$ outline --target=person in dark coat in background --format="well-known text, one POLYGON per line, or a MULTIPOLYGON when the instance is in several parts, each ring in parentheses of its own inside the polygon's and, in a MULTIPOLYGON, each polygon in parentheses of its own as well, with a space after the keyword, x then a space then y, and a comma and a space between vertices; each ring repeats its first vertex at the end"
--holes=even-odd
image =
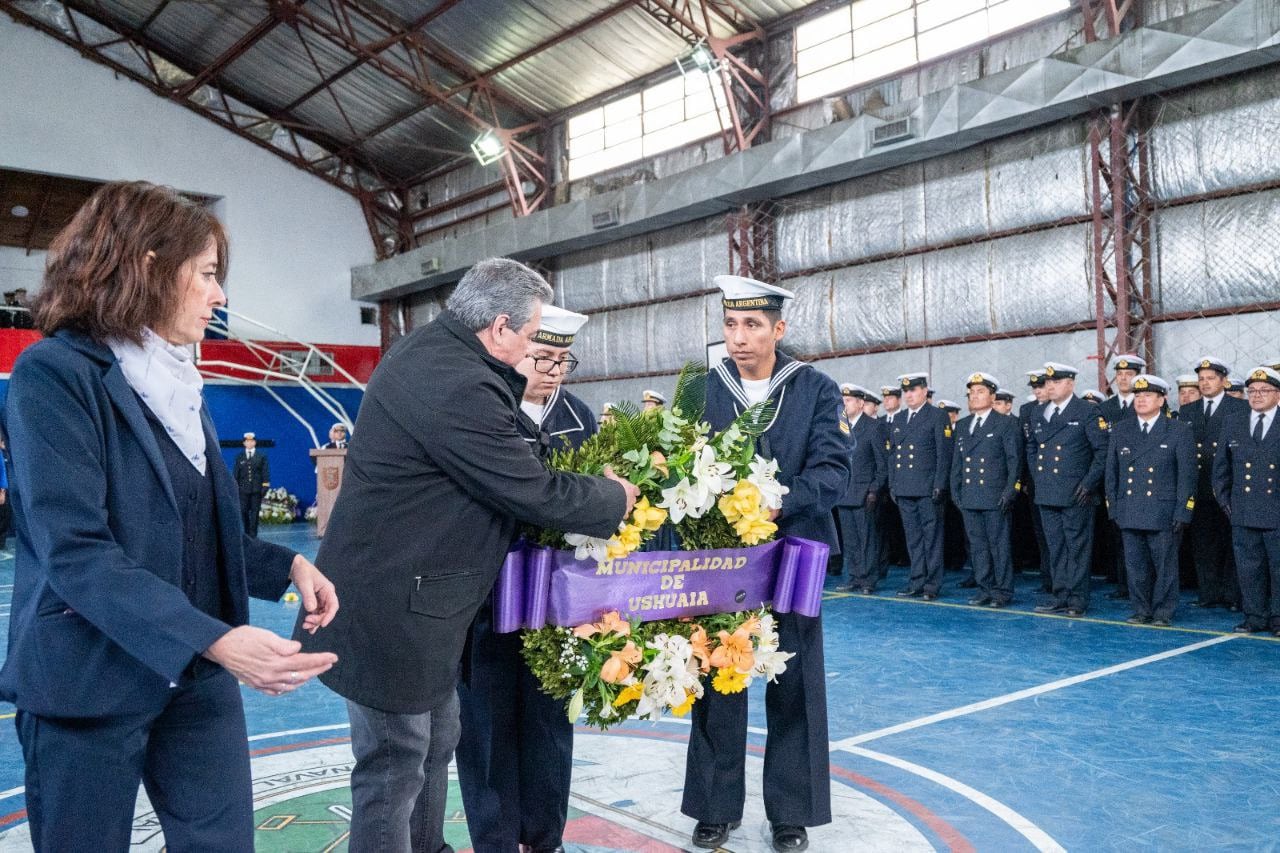
MULTIPOLYGON (((1100 411, 1112 430, 1122 419, 1134 418, 1134 383, 1137 376, 1146 370, 1146 360, 1135 354, 1127 353, 1115 356, 1112 360, 1114 394, 1100 402, 1100 411)), ((1123 600, 1129 598, 1125 559, 1125 549, 1119 528, 1110 516, 1098 517, 1094 525, 1100 525, 1099 535, 1094 538, 1102 547, 1095 547, 1095 570, 1101 570, 1117 587, 1105 597, 1112 600, 1123 600)))
MULTIPOLYGON (((878 519, 881 545, 880 568, 880 581, 887 577, 889 566, 907 566, 910 562, 902 521, 898 506, 891 497, 886 483, 879 505, 878 519)), ((888 433, 897 417, 907 417, 901 408, 902 390, 897 384, 881 386, 880 391, 884 410, 881 418, 888 433)))
POLYGON ((1015 418, 992 411, 992 406, 999 384, 996 378, 984 372, 976 372, 967 379, 970 415, 958 421, 954 434, 954 450, 950 476, 952 499, 962 515, 977 592, 969 601, 970 605, 1008 606, 1013 597, 1013 579, 1009 520, 1019 486, 1023 455, 1020 425, 1015 418))
POLYGON ((239 519, 236 486, 222 458, 188 346, 201 340, 215 308, 224 304, 227 246, 223 229, 206 207, 166 188, 140 182, 106 184, 97 190, 52 243, 34 315, 45 338, 23 351, 11 375, 6 412, 19 511, 9 648, 0 679, 0 697, 17 705, 15 723, 26 767, 25 793, 31 840, 36 852, 130 850, 139 784, 144 784, 170 851, 247 851, 253 849, 253 795, 240 682, 272 696, 291 691, 334 662, 333 654, 298 654, 298 644, 248 624, 250 596, 278 600, 292 578, 302 596, 304 633, 324 627, 339 608, 332 584, 302 555, 246 536, 239 519))
POLYGON ((904 597, 920 597, 933 601, 940 594, 944 570, 943 529, 949 486, 952 448, 952 429, 948 416, 927 401, 928 374, 921 372, 899 376, 906 411, 899 413, 890 429, 889 442, 889 489, 901 512, 910 558, 910 572, 906 585, 895 594, 904 597))
POLYGON ((265 492, 270 486, 270 473, 268 460, 264 453, 257 450, 256 435, 252 432, 246 432, 243 437, 243 449, 234 460, 233 469, 240 497, 242 523, 249 536, 257 536, 262 498, 265 492))
POLYGON ((1230 521, 1244 620, 1232 630, 1239 633, 1271 632, 1280 638, 1280 426, 1277 422, 1280 400, 1280 371, 1260 365, 1249 372, 1246 386, 1248 411, 1229 415, 1223 425, 1213 465, 1213 485, 1216 501, 1230 521))
MULTIPOLYGON (((1022 479, 1022 499, 1027 525, 1014 524, 1014 542, 1027 541, 1025 534, 1029 528, 1036 546, 1035 557, 1038 565, 1041 592, 1052 593, 1051 564, 1040 514, 1034 500, 1034 483, 1029 464, 1024 469, 1022 479)), ((1035 418, 1048 399, 1043 368, 1025 372, 1032 392, 1032 399, 1023 402, 1018 411, 1019 420, 1022 427, 1024 448, 1029 445, 1035 418)))
MULTIPOLYGON (((729 355, 708 374, 705 419, 714 430, 723 430, 745 409, 769 399, 775 404, 774 417, 755 443, 758 454, 779 463, 779 482, 790 489, 774 516, 781 535, 793 535, 836 546, 836 531, 832 510, 847 485, 849 465, 847 436, 841 428, 842 403, 837 383, 810 365, 788 357, 776 348, 787 328, 782 315, 784 300, 795 296, 790 291, 740 276, 720 275, 714 281, 722 291, 723 331, 729 355)), ((764 762, 763 798, 775 852, 800 851, 808 847, 807 827, 831 822, 831 807, 825 674, 821 618, 788 613, 775 615, 781 646, 796 654, 782 674, 765 686, 765 708, 768 731, 764 762)), ((712 849, 722 846, 743 816, 746 782, 747 692, 725 695, 710 689, 693 707, 681 812, 697 820, 691 839, 695 846, 712 849)))
POLYGON ((874 396, 866 389, 856 384, 843 384, 840 388, 850 432, 849 437, 851 465, 847 487, 836 508, 841 531, 844 584, 836 588, 842 591, 857 591, 867 595, 873 594, 880 577, 880 547, 877 519, 878 500, 887 482, 887 433, 882 422, 864 412, 868 398, 874 396))
POLYGON ((604 478, 549 471, 521 437, 517 423, 526 380, 514 369, 527 355, 551 289, 539 274, 514 260, 494 259, 478 262, 461 279, 440 316, 401 339, 384 355, 365 392, 356 425, 360 438, 348 451, 344 481, 316 562, 328 568, 343 599, 342 611, 322 636, 300 637, 307 648, 337 652, 341 662, 321 680, 348 702, 354 756, 350 850, 444 851, 443 826, 450 759, 459 736, 457 676, 470 623, 489 594, 520 523, 608 538, 630 512, 639 490, 608 472, 604 478))
POLYGON ((1183 531, 1190 521, 1194 510, 1197 472, 1194 439, 1189 426, 1165 414, 1163 407, 1170 387, 1159 377, 1141 374, 1132 380, 1131 416, 1121 416, 1112 427, 1105 472, 1106 504, 1110 517, 1122 533, 1129 596, 1134 611, 1127 621, 1137 624, 1170 625, 1178 602, 1179 588, 1178 550, 1183 531))
POLYGON ((346 424, 339 422, 332 425, 329 431, 329 441, 322 446, 322 449, 346 449, 348 445, 348 429, 346 424))
MULTIPOLYGON (((472 623, 458 688, 462 729, 455 759, 473 853, 510 853, 522 845, 534 853, 561 851, 568 810, 572 769, 573 723, 566 716, 564 703, 547 695, 521 655, 523 645, 521 632, 495 633, 492 597, 487 598, 472 623)), ((515 366, 528 383, 520 404, 519 434, 540 457, 552 450, 577 448, 598 430, 590 407, 562 386, 562 380, 578 366, 570 348, 588 316, 546 304, 528 356, 515 366)))

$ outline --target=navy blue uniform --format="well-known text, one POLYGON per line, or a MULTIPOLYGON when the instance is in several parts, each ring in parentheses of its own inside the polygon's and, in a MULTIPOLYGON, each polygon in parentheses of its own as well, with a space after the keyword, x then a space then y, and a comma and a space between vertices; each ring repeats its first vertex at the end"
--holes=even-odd
POLYGON ((974 431, 975 415, 960 419, 955 428, 953 461, 951 467, 951 498, 962 513, 974 575, 982 596, 1000 604, 1007 604, 1013 597, 1013 576, 1010 533, 1010 514, 1018 491, 1023 459, 1021 426, 1018 419, 990 410, 983 414, 981 428, 974 431))
POLYGON ((889 441, 889 488, 901 514, 911 563, 909 579, 904 592, 935 596, 939 594, 943 575, 943 522, 950 471, 952 444, 950 421, 946 413, 927 402, 913 415, 901 411, 891 427, 889 441))
POLYGON ((1197 603, 1202 606, 1234 606, 1238 604, 1240 595, 1232 552, 1231 524, 1214 494, 1212 471, 1223 425, 1228 418, 1246 416, 1251 409, 1245 401, 1228 396, 1224 391, 1207 418, 1204 413, 1210 401, 1203 399, 1180 409, 1180 418, 1191 426, 1196 444, 1199 474, 1196 495, 1196 506, 1189 532, 1198 590, 1197 603))
POLYGON ((1179 548, 1183 525, 1190 522, 1195 505, 1196 465, 1194 438, 1188 425, 1161 414, 1156 417, 1145 434, 1138 416, 1124 418, 1112 427, 1105 471, 1105 492, 1109 516, 1121 530, 1126 565, 1129 596, 1136 617, 1170 621, 1179 599, 1179 548))
MULTIPOLYGON (((1127 576, 1124 543, 1120 530, 1103 509, 1098 516, 1106 530, 1106 535, 1097 537, 1101 546, 1095 550, 1107 578, 1117 584, 1117 590, 1108 597, 1115 598, 1127 598, 1127 576)), ((1099 412, 1106 420, 1110 428, 1114 428, 1121 420, 1131 420, 1136 418, 1132 394, 1127 404, 1123 403, 1118 395, 1113 395, 1099 404, 1099 412)))
MULTIPOLYGON (((888 493, 887 479, 878 510, 879 533, 881 544, 879 580, 883 580, 887 575, 889 565, 909 565, 909 557, 900 512, 895 502, 888 493)), ((893 413, 883 415, 880 419, 885 428, 887 434, 898 417, 905 419, 906 415, 905 410, 900 409, 893 413)))
MULTIPOLYGON (((474 853, 511 853, 522 843, 538 851, 560 847, 567 814, 571 780, 573 727, 565 713, 563 703, 545 694, 521 655, 521 633, 494 633, 491 597, 480 609, 472 625, 459 688, 461 736, 455 753, 460 787, 474 853)), ((598 430, 592 410, 574 395, 558 387, 548 399, 540 429, 522 412, 516 423, 523 438, 542 456, 547 450, 578 446, 598 430)))
MULTIPOLYGON (((828 734, 821 619, 780 613, 776 615, 781 649, 796 653, 776 682, 766 685, 767 738, 764 765, 763 797, 768 818, 774 824, 817 826, 831 821, 828 734)), ((768 430, 757 441, 758 452, 779 462, 779 481, 790 489, 777 522, 781 533, 824 542, 836 549, 835 525, 831 511, 846 489, 849 465, 847 438, 841 427, 842 399, 836 383, 813 367, 778 353, 768 395, 777 406, 768 430)), ((742 818, 745 795, 747 692, 725 695, 710 689, 694 704, 681 812, 704 823, 731 823, 742 818)), ((708 375, 705 418, 715 431, 724 429, 748 405, 735 364, 727 358, 708 375)))
POLYGON ((837 515, 840 521, 844 571, 851 586, 864 589, 874 589, 880 577, 880 540, 876 501, 887 483, 887 432, 884 422, 862 415, 851 425, 849 439, 851 467, 845 492, 837 506, 837 515), (870 496, 873 505, 867 505, 870 496))
POLYGON ((1056 407, 1051 401, 1038 411, 1030 423, 1031 440, 1027 448, 1029 468, 1034 484, 1034 500, 1040 513, 1051 564, 1054 605, 1084 612, 1089 605, 1089 582, 1096 495, 1102 481, 1108 437, 1106 422, 1095 407, 1077 397, 1071 397, 1050 422, 1043 416, 1056 407), (1076 497, 1080 489, 1089 496, 1082 507, 1076 497))
MULTIPOLYGON (((1020 502, 1028 520, 1036 548, 1042 592, 1052 593, 1051 565, 1039 510, 1034 501, 1034 485, 1029 465, 1025 459, 1022 474, 1022 497, 1020 502)), ((1018 417, 1022 431, 1024 449, 1031 444, 1031 429, 1034 423, 1034 419, 1042 410, 1042 403, 1032 400, 1021 404, 1018 417)), ((1015 524, 1015 543, 1022 540, 1022 534, 1026 532, 1026 527, 1015 524)))
POLYGON ((1280 424, 1274 414, 1268 431, 1260 442, 1253 437, 1257 413, 1247 409, 1245 413, 1229 414, 1223 423, 1213 464, 1212 483, 1218 503, 1229 514, 1237 574, 1246 626, 1250 629, 1280 631, 1280 424))

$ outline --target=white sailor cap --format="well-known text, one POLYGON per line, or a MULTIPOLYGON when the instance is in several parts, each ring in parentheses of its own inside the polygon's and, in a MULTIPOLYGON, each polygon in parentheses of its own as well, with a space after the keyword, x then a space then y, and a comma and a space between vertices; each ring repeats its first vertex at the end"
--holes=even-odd
POLYGON ((243 435, 243 439, 248 440, 256 440, 256 436, 254 432, 245 432, 243 435))
POLYGON ((1264 359, 1261 364, 1263 366, 1269 367, 1274 370, 1280 371, 1280 356, 1274 356, 1267 359, 1264 359))
POLYGON ((1258 382, 1264 382, 1280 389, 1280 372, 1268 366, 1258 366, 1250 370, 1245 381, 1245 386, 1258 382))
POLYGON ((1096 389, 1088 389, 1083 391, 1080 395, 1080 398, 1100 404, 1105 401, 1106 397, 1102 392, 1096 389))
POLYGON ((897 377, 898 385, 903 389, 907 389, 913 387, 923 387, 928 388, 929 379, 927 373, 923 372, 904 373, 897 377))
POLYGON ((1045 380, 1045 373, 1043 367, 1026 371, 1028 379, 1028 386, 1033 387, 1037 387, 1042 386, 1045 380))
POLYGON ((901 397, 901 388, 896 385, 883 385, 880 389, 880 393, 882 397, 891 396, 901 397))
POLYGON ((741 276, 722 274, 714 277, 714 283, 722 292, 722 304, 725 309, 736 310, 782 310, 784 301, 796 297, 793 291, 741 276))
POLYGON ((936 404, 937 407, 944 411, 959 413, 961 407, 955 402, 945 399, 939 399, 936 404))
POLYGON ((1006 401, 1012 403, 1015 399, 1013 392, 1005 390, 997 390, 995 394, 995 399, 1006 401))
POLYGON ((1195 365, 1195 370, 1210 369, 1225 377, 1229 375, 1231 371, 1229 365, 1222 359, 1217 356, 1207 355, 1201 357, 1195 365))
POLYGON ((348 428, 346 424, 342 422, 336 422, 331 426, 330 431, 337 429, 341 429, 344 431, 348 431, 348 428))
POLYGON ((667 401, 665 397, 662 394, 655 390, 649 389, 645 389, 641 396, 642 402, 649 402, 656 403, 660 405, 665 405, 667 401))
POLYGON ((966 388, 976 384, 986 385, 992 392, 998 391, 1000 383, 993 375, 984 372, 978 371, 970 375, 966 381, 966 388))
POLYGON ((853 383, 841 383, 839 387, 842 396, 854 396, 858 392, 863 390, 862 387, 853 383))
POLYGON ((575 335, 588 320, 588 316, 567 310, 551 304, 543 304, 540 327, 531 338, 531 342, 557 347, 568 347, 572 345, 575 335))
POLYGON ((1186 374, 1181 374, 1175 377, 1175 382, 1179 388, 1188 387, 1198 387, 1198 377, 1194 374, 1188 373, 1186 374))
POLYGON ((1145 370, 1147 365, 1145 359, 1135 354, 1119 354, 1113 357, 1111 364, 1112 371, 1123 370, 1133 370, 1140 373, 1145 370))
POLYGON ((602 404, 601 409, 601 415, 607 415, 611 414, 615 404, 607 401, 602 404))
POLYGON ((1077 368, 1063 363, 1048 361, 1043 366, 1043 372, 1046 380, 1067 379, 1075 379, 1079 372, 1077 368))
POLYGON ((1137 376, 1134 381, 1133 390, 1135 393, 1144 391, 1157 393, 1163 396, 1167 395, 1170 389, 1169 384, 1163 379, 1157 376, 1143 373, 1137 376))
POLYGON ((882 398, 873 391, 869 389, 863 389, 862 395, 862 399, 875 404, 878 405, 882 403, 882 398))

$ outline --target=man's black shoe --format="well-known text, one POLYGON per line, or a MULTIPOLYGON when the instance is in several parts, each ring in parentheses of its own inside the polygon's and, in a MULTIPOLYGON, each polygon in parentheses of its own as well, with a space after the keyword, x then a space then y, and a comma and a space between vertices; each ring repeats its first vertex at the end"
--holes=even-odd
POLYGON ((1129 600, 1129 595, 1127 591, 1122 589, 1117 589, 1106 595, 1106 598, 1110 600, 1129 600))
POLYGON ((1062 603, 1053 602, 1052 603, 1036 605, 1033 610, 1038 613, 1053 613, 1055 614, 1067 612, 1067 606, 1062 603))
POLYGON ((938 598, 938 594, 934 593, 924 592, 921 596, 922 600, 927 601, 933 601, 938 598))
POLYGON ((1010 601, 999 599, 992 599, 988 604, 988 606, 994 609, 1004 608, 1010 605, 1010 601))
POLYGON ((966 578, 958 584, 959 587, 968 589, 971 588, 976 588, 978 585, 976 579, 966 578))
POLYGON ((1151 625, 1158 627, 1170 627, 1171 623, 1169 619, 1161 618, 1155 618, 1151 621, 1151 625))
POLYGON ((695 826, 692 836, 692 842, 695 846, 708 849, 715 849, 721 847, 728 838, 730 832, 740 826, 740 821, 735 821, 728 823, 707 823, 699 821, 695 826))
POLYGON ((796 853, 807 849, 809 845, 805 827, 780 824, 775 824, 771 826, 772 836, 772 848, 779 853, 796 853))
POLYGON ((1065 615, 1070 618, 1080 618, 1084 616, 1086 612, 1082 609, 1076 608, 1069 608, 1065 611, 1065 615))
POLYGON ((1218 602, 1202 601, 1198 600, 1191 603, 1192 606, 1199 608, 1211 609, 1220 606, 1218 602))
POLYGON ((1236 625, 1232 630, 1233 633, 1244 634, 1260 633, 1265 629, 1252 625, 1247 622, 1236 625))
POLYGON ((835 586, 835 591, 844 592, 853 592, 861 588, 852 583, 846 583, 835 586))
POLYGON ((897 591, 896 594, 899 597, 919 597, 924 593, 918 589, 914 590, 910 588, 904 588, 897 591))
POLYGON ((988 604, 992 602, 992 599, 987 595, 983 594, 981 595, 977 595, 969 599, 967 603, 973 606, 980 606, 988 604))
POLYGON ((1127 623, 1134 624, 1147 624, 1152 621, 1149 617, 1138 614, 1133 614, 1125 620, 1127 623))

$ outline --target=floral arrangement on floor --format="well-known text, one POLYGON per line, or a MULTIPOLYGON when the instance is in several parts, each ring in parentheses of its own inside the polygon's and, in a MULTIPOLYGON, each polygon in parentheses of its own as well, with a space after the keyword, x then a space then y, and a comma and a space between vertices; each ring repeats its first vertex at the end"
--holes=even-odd
POLYGON ((259 512, 259 522, 267 524, 290 524, 297 520, 299 499, 282 487, 269 489, 264 493, 259 512))
POLYGON ((313 524, 318 524, 318 505, 313 503, 304 511, 304 521, 313 524))
MULTIPOLYGON (((673 527, 681 550, 738 549, 770 542, 778 531, 770 516, 789 489, 777 481, 778 465, 755 454, 755 439, 770 423, 771 402, 749 408, 724 430, 714 435, 701 417, 705 407, 706 369, 696 363, 682 369, 671 407, 642 412, 629 403, 615 405, 612 420, 578 448, 552 452, 550 467, 580 473, 601 474, 607 465, 640 488, 640 498, 615 535, 607 540, 553 531, 525 531, 531 541, 558 549, 573 548, 576 559, 604 562, 625 557, 649 544, 664 525, 673 527)), ((524 632, 524 657, 546 693, 565 700, 571 721, 585 711, 588 724, 603 729, 631 716, 657 720, 665 711, 682 717, 705 692, 704 680, 725 695, 742 691, 756 678, 774 680, 792 654, 780 651, 772 614, 762 610, 647 622, 622 619, 617 612, 602 614, 600 621, 571 628, 551 626, 524 632)))

